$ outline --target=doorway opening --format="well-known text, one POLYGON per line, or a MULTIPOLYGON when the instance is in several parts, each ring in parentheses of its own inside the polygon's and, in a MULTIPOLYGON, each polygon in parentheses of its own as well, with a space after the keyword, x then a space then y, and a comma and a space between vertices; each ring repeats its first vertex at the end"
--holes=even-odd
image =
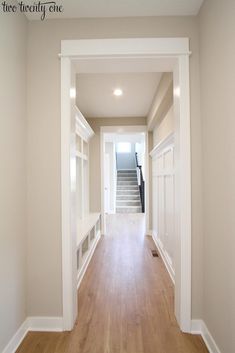
POLYGON ((101 183, 102 201, 101 203, 102 225, 103 234, 106 234, 106 219, 109 214, 139 214, 144 214, 146 234, 148 230, 148 225, 146 221, 148 217, 148 201, 149 197, 148 192, 148 157, 147 153, 148 149, 148 139, 146 126, 113 126, 101 127, 101 168, 102 172, 101 183))
MULTIPOLYGON (((75 138, 76 122, 74 112, 76 72, 85 73, 112 72, 155 72, 173 72, 174 96, 174 118, 175 122, 174 141, 175 150, 174 157, 176 162, 175 175, 175 199, 176 217, 175 221, 176 237, 175 272, 175 315, 182 331, 191 332, 191 177, 190 142, 190 111, 189 88, 189 40, 185 38, 130 38, 128 39, 74 40, 62 41, 61 54, 61 182, 62 226, 62 258, 63 280, 63 321, 65 330, 71 330, 76 319, 77 307, 76 292, 77 288, 76 255, 76 162, 76 149, 75 138)), ((145 224, 149 227, 148 216, 145 224)), ((103 173, 103 165, 100 172, 103 173)), ((147 201, 147 213, 149 205, 147 201)), ((147 228, 150 234, 151 229, 147 228)))

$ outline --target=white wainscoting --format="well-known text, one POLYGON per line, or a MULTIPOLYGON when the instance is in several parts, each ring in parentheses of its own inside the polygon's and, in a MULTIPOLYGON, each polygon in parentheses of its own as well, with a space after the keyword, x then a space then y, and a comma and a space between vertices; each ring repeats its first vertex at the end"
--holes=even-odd
POLYGON ((175 184, 174 157, 174 135, 172 133, 155 147, 150 154, 152 158, 152 235, 154 240, 173 282, 175 281, 175 258, 174 254, 175 244, 175 184))

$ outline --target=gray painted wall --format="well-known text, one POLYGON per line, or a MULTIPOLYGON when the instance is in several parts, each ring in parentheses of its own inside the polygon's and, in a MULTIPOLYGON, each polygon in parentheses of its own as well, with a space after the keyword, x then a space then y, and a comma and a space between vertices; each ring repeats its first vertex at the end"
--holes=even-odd
POLYGON ((117 169, 135 169, 135 157, 134 153, 117 153, 117 169))
MULTIPOLYGON (((129 153, 117 153, 117 169, 134 169, 136 168, 135 159, 135 145, 133 142, 131 145, 131 152, 129 153)), ((116 146, 116 151, 117 149, 117 144, 116 146)))

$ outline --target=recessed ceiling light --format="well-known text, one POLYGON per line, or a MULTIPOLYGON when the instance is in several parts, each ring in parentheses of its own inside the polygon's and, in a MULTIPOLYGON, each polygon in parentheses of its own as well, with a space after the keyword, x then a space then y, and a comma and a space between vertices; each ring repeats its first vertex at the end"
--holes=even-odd
POLYGON ((123 91, 119 88, 118 88, 114 90, 113 93, 115 96, 122 96, 123 95, 123 91))

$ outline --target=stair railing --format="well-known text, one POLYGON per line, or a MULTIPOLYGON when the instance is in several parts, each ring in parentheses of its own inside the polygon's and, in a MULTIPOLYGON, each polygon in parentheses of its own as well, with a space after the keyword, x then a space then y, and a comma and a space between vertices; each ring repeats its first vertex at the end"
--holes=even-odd
POLYGON ((142 213, 146 212, 145 211, 145 182, 143 178, 143 174, 142 167, 139 163, 138 160, 138 153, 136 152, 135 154, 135 158, 137 171, 137 175, 139 188, 141 203, 142 209, 142 213))

